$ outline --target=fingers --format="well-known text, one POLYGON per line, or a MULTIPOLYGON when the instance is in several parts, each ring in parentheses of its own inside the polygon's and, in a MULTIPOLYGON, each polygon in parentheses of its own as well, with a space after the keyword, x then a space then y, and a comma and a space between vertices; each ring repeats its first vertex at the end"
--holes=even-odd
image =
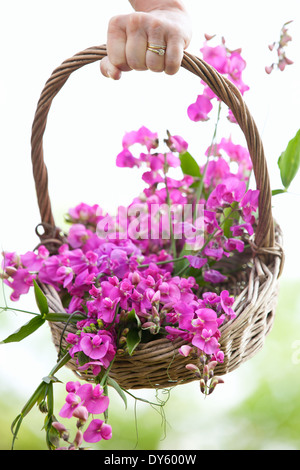
POLYGON ((107 44, 107 52, 108 56, 103 59, 100 64, 100 69, 103 75, 118 80, 121 76, 122 72, 133 70, 143 71, 148 69, 154 72, 164 72, 170 75, 174 74, 179 70, 182 60, 184 47, 186 42, 183 34, 181 28, 174 26, 174 21, 167 23, 165 19, 141 12, 137 12, 127 15, 120 15, 111 19, 108 27, 107 44), (154 44, 154 48, 150 47, 154 44))

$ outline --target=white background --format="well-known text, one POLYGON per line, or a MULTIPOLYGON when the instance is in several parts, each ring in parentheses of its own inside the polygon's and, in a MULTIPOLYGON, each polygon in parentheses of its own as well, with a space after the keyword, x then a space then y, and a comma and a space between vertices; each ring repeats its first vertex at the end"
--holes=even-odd
MULTIPOLYGON (((115 157, 121 149, 121 140, 124 132, 138 129, 142 124, 165 137, 165 130, 181 135, 189 141, 195 158, 201 159, 213 133, 213 122, 195 123, 188 120, 185 110, 201 91, 200 80, 183 70, 173 77, 149 72, 129 72, 117 82, 101 77, 98 64, 92 64, 74 73, 54 101, 49 116, 44 141, 45 158, 49 173, 49 187, 53 210, 57 225, 63 224, 63 215, 69 208, 81 202, 101 205, 104 209, 113 211, 118 204, 127 204, 142 188, 139 171, 115 168, 115 157)), ((105 43, 107 24, 112 15, 131 12, 130 4, 125 0, 102 1, 52 0, 0 0, 0 39, 1 61, 0 86, 0 240, 1 250, 25 252, 34 248, 38 241, 34 232, 35 226, 40 222, 31 167, 30 152, 31 127, 38 99, 45 83, 56 66, 74 54, 88 47, 105 43)), ((193 22, 193 39, 188 51, 199 56, 205 33, 224 36, 230 49, 241 48, 248 65, 242 78, 251 88, 244 96, 262 136, 270 173, 272 190, 281 186, 276 160, 300 127, 299 113, 300 97, 300 7, 299 0, 273 0, 242 2, 235 0, 207 2, 194 0, 185 0, 193 22), (263 69, 275 60, 267 45, 278 39, 283 22, 294 20, 288 29, 293 38, 287 49, 287 56, 295 62, 283 72, 273 72, 269 77, 263 69)), ((0 388, 5 394, 15 387, 26 396, 52 366, 55 356, 51 344, 45 343, 42 339, 36 338, 18 345, 1 346, 0 357, 1 383, 0 388), (33 380, 27 381, 26 365, 30 360, 33 380)), ((286 267, 282 279, 299 278, 299 229, 300 175, 290 188, 290 193, 274 197, 274 214, 283 229, 286 254, 286 267)), ((23 322, 23 316, 11 314, 5 314, 4 325, 1 329, 1 339, 23 322)), ((240 138, 240 143, 245 144, 235 125, 224 124, 224 131, 240 138)), ((34 308, 30 295, 14 306, 26 309, 34 308)))

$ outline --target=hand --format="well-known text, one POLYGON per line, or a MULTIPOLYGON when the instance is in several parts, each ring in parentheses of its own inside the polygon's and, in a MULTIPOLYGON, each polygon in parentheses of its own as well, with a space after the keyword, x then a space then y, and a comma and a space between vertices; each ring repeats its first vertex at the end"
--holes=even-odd
MULTIPOLYGON (((133 70, 143 71, 148 69, 154 72, 164 72, 170 75, 174 74, 179 70, 181 63, 184 49, 189 45, 191 37, 191 30, 189 18, 185 10, 176 6, 163 9, 157 8, 157 3, 163 4, 170 3, 165 1, 156 2, 154 0, 151 4, 156 4, 156 9, 144 11, 137 11, 133 13, 125 15, 119 15, 112 18, 109 23, 107 39, 107 57, 103 58, 100 64, 100 69, 103 75, 118 80, 121 76, 122 72, 133 70), (160 55, 147 49, 147 44, 166 46, 165 55, 160 55)), ((170 2, 174 4, 179 5, 179 2, 170 2)))

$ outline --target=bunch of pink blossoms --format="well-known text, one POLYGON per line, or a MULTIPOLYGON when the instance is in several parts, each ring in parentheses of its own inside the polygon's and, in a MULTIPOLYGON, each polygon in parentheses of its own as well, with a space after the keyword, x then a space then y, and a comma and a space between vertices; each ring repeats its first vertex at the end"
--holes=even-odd
MULTIPOLYGON (((142 178, 147 187, 128 207, 119 207, 116 215, 110 215, 99 206, 82 203, 69 210, 66 220, 70 223, 70 228, 56 254, 50 254, 46 245, 25 254, 5 253, 2 265, 4 282, 12 289, 11 300, 15 301, 28 292, 35 280, 52 286, 62 295, 66 312, 71 316, 80 312, 82 319, 77 324, 77 331, 66 336, 69 356, 76 359, 79 372, 92 371, 97 385, 68 382, 66 402, 60 413, 61 418, 78 418, 76 439, 68 448, 77 448, 82 441, 93 442, 111 438, 111 429, 105 420, 93 418, 86 431, 81 430, 90 415, 105 413, 109 402, 101 387, 117 355, 132 354, 140 342, 165 336, 171 341, 181 337, 186 343, 178 350, 181 355, 193 359, 197 357, 204 366, 203 374, 191 363, 187 368, 200 378, 200 391, 207 392, 206 381, 216 365, 225 359, 220 346, 221 326, 235 318, 234 301, 227 287, 227 273, 222 262, 242 252, 254 232, 259 192, 248 188, 252 165, 248 150, 226 138, 212 144, 206 151, 206 163, 198 165, 188 151, 188 144, 181 136, 168 133, 164 143, 168 150, 161 150, 158 135, 144 126, 136 131, 126 133, 122 142, 122 149, 115 159, 118 167, 143 169, 142 178), (138 333, 135 344, 129 343, 128 336, 132 324, 138 333), (182 174, 177 178, 168 176, 170 171, 182 174)), ((249 88, 241 81, 245 63, 238 50, 230 51, 223 44, 213 48, 205 44, 202 50, 204 59, 234 82, 243 94, 249 88)), ((203 93, 187 111, 193 121, 206 120, 215 96, 206 85, 203 93)), ((61 436, 67 440, 66 428, 56 421, 53 425, 61 436)), ((219 381, 215 381, 209 389, 209 394, 219 381)))
POLYGON ((292 37, 288 34, 288 30, 287 25, 293 21, 287 21, 282 27, 280 33, 280 38, 278 42, 274 42, 268 46, 270 51, 276 50, 277 61, 272 63, 270 66, 266 66, 265 69, 266 73, 269 74, 276 68, 283 72, 287 65, 292 65, 293 61, 286 56, 286 48, 292 39, 292 37))
MULTIPOLYGON (((57 450, 73 450, 79 448, 83 441, 90 443, 96 443, 103 439, 108 441, 112 436, 112 428, 103 420, 97 418, 93 418, 84 432, 81 430, 88 420, 90 414, 95 415, 101 414, 105 412, 109 405, 109 398, 103 394, 103 388, 98 384, 94 387, 90 383, 82 385, 78 382, 68 382, 66 385, 67 396, 66 397, 66 402, 63 406, 59 414, 63 418, 77 418, 77 432, 74 441, 67 447, 58 447, 57 450)), ((57 421, 52 423, 53 427, 58 431, 60 437, 65 441, 69 442, 69 433, 62 423, 57 421)))
MULTIPOLYGON (((246 62, 241 55, 241 49, 231 50, 226 47, 224 37, 220 45, 213 47, 208 44, 214 37, 214 36, 205 35, 206 41, 204 45, 200 50, 202 53, 203 60, 214 67, 218 72, 227 78, 238 88, 242 95, 250 88, 243 81, 242 74, 246 66, 246 62)), ((203 81, 203 93, 199 94, 195 102, 188 107, 188 115, 191 120, 196 121, 205 121, 209 119, 209 114, 213 107, 212 101, 214 98, 218 99, 211 89, 203 81)), ((235 119, 230 109, 229 109, 228 119, 235 123, 235 119)))
MULTIPOLYGON (((50 254, 45 245, 20 256, 14 253, 4 253, 3 270, 4 282, 12 288, 11 300, 18 300, 21 294, 27 293, 35 280, 52 286, 59 292, 64 292, 65 310, 71 315, 79 312, 85 317, 77 323, 77 332, 68 334, 66 339, 70 356, 77 359, 78 371, 92 371, 99 386, 94 391, 89 387, 88 393, 94 393, 94 399, 99 405, 98 412, 105 403, 99 383, 117 355, 132 353, 137 344, 150 335, 155 339, 165 334, 171 341, 180 336, 186 343, 178 352, 184 356, 193 358, 197 356, 211 369, 219 362, 223 362, 224 355, 220 348, 220 326, 236 317, 233 308, 234 299, 220 283, 227 283, 226 273, 216 267, 219 261, 244 251, 245 241, 253 234, 259 191, 246 188, 252 165, 246 149, 224 138, 214 146, 213 155, 207 149, 207 164, 199 167, 199 174, 203 176, 203 193, 199 201, 202 208, 202 229, 200 239, 163 237, 160 227, 155 231, 158 236, 151 239, 152 228, 160 224, 161 208, 172 207, 175 213, 186 204, 195 205, 195 189, 202 178, 185 174, 179 179, 169 178, 168 169, 181 166, 181 158, 187 155, 187 143, 178 136, 168 136, 167 143, 169 149, 165 154, 157 152, 158 137, 146 128, 142 128, 133 135, 125 136, 123 149, 117 158, 118 166, 148 167, 142 178, 148 184, 144 191, 128 208, 139 207, 139 229, 132 238, 131 224, 136 220, 130 211, 125 224, 119 215, 111 217, 96 205, 81 204, 70 210, 67 218, 71 225, 65 244, 61 245, 56 254, 50 254), (132 319, 139 331, 138 341, 130 351, 127 337, 132 319), (135 157, 130 146, 138 143, 148 149, 135 157), (199 284, 207 285, 207 291, 200 295, 199 284), (233 172, 231 162, 238 162, 238 170, 233 172), (216 286, 216 293, 210 290, 212 285, 216 286)), ((61 417, 84 416, 93 412, 86 394, 87 388, 76 387, 72 392, 68 390, 67 401, 61 412, 61 417)), ((110 438, 111 433, 106 421, 94 418, 84 434, 79 428, 76 442, 83 438, 88 442, 110 438)), ((170 218, 173 236, 181 225, 188 226, 193 231, 198 223, 191 215, 181 224, 170 218)), ((206 390, 200 378, 201 390, 206 390)), ((63 425, 55 424, 61 430, 63 425)), ((87 422, 81 418, 80 424, 87 422)))

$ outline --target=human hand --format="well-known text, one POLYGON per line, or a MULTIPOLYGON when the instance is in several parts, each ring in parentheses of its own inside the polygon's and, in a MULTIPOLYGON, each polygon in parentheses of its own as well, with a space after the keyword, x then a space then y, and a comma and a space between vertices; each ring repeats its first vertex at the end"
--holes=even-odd
MULTIPOLYGON (((126 15, 119 15, 112 18, 109 23, 107 38, 107 55, 100 63, 100 69, 103 75, 118 80, 123 72, 133 70, 143 71, 148 69, 155 72, 164 72, 171 75, 175 74, 180 67, 184 51, 190 43, 191 35, 190 21, 187 13, 180 2, 164 0, 147 2, 152 6, 126 15), (154 52, 148 49, 148 44, 153 45, 166 46, 162 53, 154 52)), ((145 1, 140 3, 148 4, 145 1)))

